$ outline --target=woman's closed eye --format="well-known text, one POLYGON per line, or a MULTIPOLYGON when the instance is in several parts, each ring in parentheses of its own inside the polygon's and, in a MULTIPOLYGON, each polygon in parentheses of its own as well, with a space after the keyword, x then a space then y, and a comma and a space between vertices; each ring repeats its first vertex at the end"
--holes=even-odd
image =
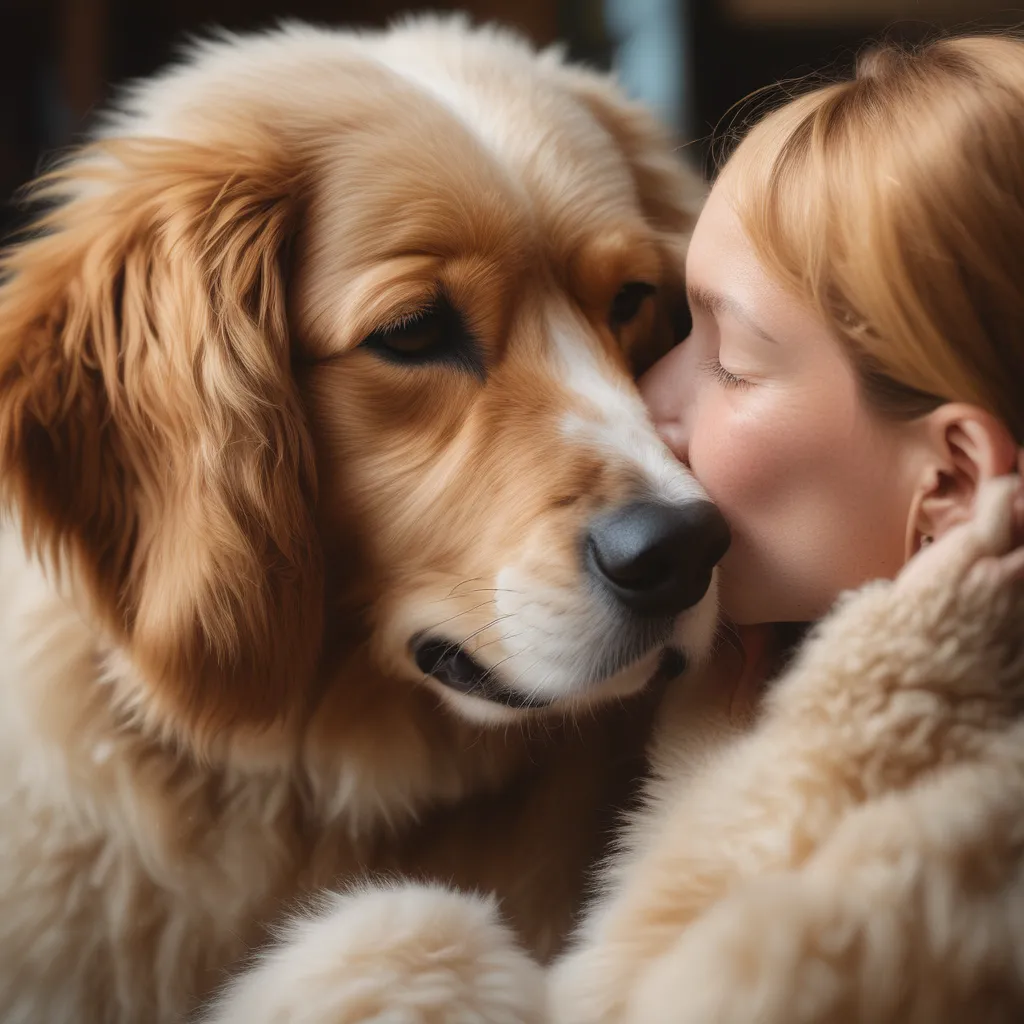
POLYGON ((736 388, 748 388, 754 386, 752 381, 731 372, 722 365, 717 356, 704 362, 700 368, 711 376, 725 387, 736 388))

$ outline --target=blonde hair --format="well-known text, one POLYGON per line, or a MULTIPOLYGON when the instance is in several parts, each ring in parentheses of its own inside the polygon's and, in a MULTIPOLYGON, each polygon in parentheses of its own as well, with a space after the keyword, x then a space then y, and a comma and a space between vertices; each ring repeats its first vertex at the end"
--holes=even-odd
POLYGON ((810 302, 849 350, 869 401, 888 414, 911 419, 949 400, 972 402, 995 414, 1024 442, 1024 40, 1003 36, 970 36, 939 40, 913 51, 885 45, 861 59, 854 79, 829 85, 792 100, 756 124, 722 172, 742 223, 765 266, 796 294, 810 302))

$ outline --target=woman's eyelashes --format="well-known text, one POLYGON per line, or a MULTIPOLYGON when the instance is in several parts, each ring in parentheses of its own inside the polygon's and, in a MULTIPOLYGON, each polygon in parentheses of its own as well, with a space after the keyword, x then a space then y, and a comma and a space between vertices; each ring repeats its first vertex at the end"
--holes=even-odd
POLYGON ((702 362, 701 369, 725 387, 734 388, 745 388, 753 386, 753 382, 729 371, 722 365, 717 356, 702 362))

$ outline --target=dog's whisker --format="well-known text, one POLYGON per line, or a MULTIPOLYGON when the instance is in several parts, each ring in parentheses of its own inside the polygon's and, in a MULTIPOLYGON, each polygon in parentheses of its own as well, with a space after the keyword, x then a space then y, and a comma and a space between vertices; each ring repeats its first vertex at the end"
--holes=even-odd
POLYGON ((496 670, 501 666, 522 653, 517 651, 509 654, 488 668, 485 674, 487 677, 492 678, 496 675, 496 670))
POLYGON ((506 588, 475 588, 470 591, 463 591, 459 593, 466 584, 482 581, 485 577, 475 577, 463 581, 455 585, 448 594, 448 598, 463 596, 464 594, 484 592, 513 594, 521 596, 522 592, 506 588))
POLYGON ((522 592, 503 588, 488 588, 482 587, 455 593, 449 593, 443 597, 431 599, 430 603, 437 605, 454 600, 458 600, 474 594, 504 594, 516 596, 523 596, 522 592))
POLYGON ((465 609, 454 614, 429 627, 425 632, 431 632, 450 622, 464 615, 470 614, 487 606, 487 602, 485 601, 471 608, 465 609))
POLYGON ((523 635, 523 631, 510 634, 504 634, 500 636, 484 642, 478 645, 474 649, 475 653, 495 643, 503 643, 509 640, 517 638, 523 635))
POLYGON ((550 669, 540 680, 527 691, 526 698, 528 703, 532 703, 537 698, 538 694, 542 693, 550 680, 551 673, 550 669))
MULTIPOLYGON (((539 657, 515 677, 509 685, 513 689, 517 686, 524 676, 532 672, 535 667, 540 663, 543 657, 539 657)), ((529 696, 536 697, 536 690, 529 696)), ((529 649, 521 653, 525 654, 528 653, 529 649)), ((510 660, 507 657, 504 661, 510 660)), ((497 664, 502 664, 502 661, 497 664)), ((510 655, 512 658, 514 655, 510 655)))
POLYGON ((461 640, 457 645, 461 647, 464 646, 471 640, 486 630, 495 626, 511 617, 510 613, 500 615, 476 629, 461 640))

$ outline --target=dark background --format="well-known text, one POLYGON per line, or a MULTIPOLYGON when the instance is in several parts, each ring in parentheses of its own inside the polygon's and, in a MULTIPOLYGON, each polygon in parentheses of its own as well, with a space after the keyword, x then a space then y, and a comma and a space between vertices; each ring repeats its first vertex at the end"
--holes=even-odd
POLYGON ((462 9, 478 20, 497 20, 517 27, 540 44, 563 40, 573 55, 598 65, 621 67, 627 88, 656 107, 690 145, 695 160, 706 163, 709 137, 737 101, 770 82, 818 70, 848 71, 858 49, 879 35, 911 40, 953 28, 1021 25, 1024 11, 986 0, 469 0, 456 4, 390 0, 0 0, 0 232, 16 225, 18 212, 11 195, 33 175, 46 155, 71 142, 87 128, 89 116, 119 82, 151 72, 169 59, 185 35, 218 25, 241 29, 270 25, 278 18, 291 17, 331 24, 382 25, 403 11, 462 9))

